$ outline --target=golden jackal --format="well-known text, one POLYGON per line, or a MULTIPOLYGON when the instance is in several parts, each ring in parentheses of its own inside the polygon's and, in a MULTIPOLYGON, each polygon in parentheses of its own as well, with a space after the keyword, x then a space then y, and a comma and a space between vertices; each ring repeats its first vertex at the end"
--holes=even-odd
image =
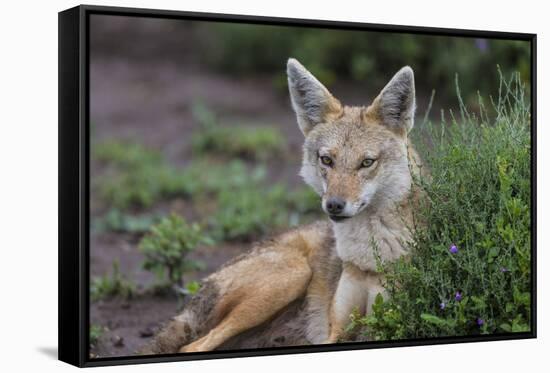
POLYGON ((376 273, 376 260, 390 261, 407 254, 411 234, 413 202, 421 195, 412 185, 413 174, 420 172, 419 160, 408 140, 408 133, 413 126, 415 106, 414 74, 410 66, 399 70, 368 107, 344 106, 307 70, 296 59, 289 59, 287 66, 288 83, 292 105, 300 128, 305 137, 301 176, 321 197, 322 208, 331 220, 299 228, 257 245, 247 253, 236 258, 205 279, 199 293, 193 296, 182 312, 160 331, 142 353, 166 353, 208 351, 216 349, 251 348, 306 344, 333 343, 338 341, 353 309, 368 313, 376 294, 383 292, 380 273, 376 273))

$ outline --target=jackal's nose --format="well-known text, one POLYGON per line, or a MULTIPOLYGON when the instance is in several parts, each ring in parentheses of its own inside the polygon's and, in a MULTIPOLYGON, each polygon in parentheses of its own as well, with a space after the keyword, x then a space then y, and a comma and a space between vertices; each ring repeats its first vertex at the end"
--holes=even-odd
POLYGON ((333 197, 326 200, 326 209, 329 214, 337 215, 343 212, 346 202, 341 198, 337 197, 333 197))

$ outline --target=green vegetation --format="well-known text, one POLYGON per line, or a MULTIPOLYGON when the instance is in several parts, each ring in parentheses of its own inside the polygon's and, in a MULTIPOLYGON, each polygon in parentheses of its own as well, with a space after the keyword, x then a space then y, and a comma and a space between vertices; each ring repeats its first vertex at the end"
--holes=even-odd
POLYGON ((242 239, 246 240, 266 232, 268 227, 278 227, 285 223, 286 211, 284 204, 284 197, 285 190, 280 186, 274 186, 265 190, 258 189, 253 185, 245 189, 241 189, 235 192, 228 190, 223 190, 219 196, 219 208, 213 217, 215 236, 220 239, 224 238, 231 239, 242 239))
POLYGON ((184 176, 166 162, 159 153, 134 143, 111 141, 105 143, 95 144, 94 149, 94 155, 96 159, 106 164, 108 167, 101 179, 101 183, 97 185, 99 194, 110 206, 121 209, 126 209, 133 206, 148 207, 161 198, 182 195, 186 192, 184 176))
POLYGON ((282 151, 284 141, 279 131, 272 127, 264 126, 259 127, 243 126, 228 126, 226 127, 218 127, 206 129, 193 137, 193 150, 199 153, 210 153, 247 158, 256 158, 264 160, 269 156, 278 153, 282 151))
MULTIPOLYGON (((316 215, 320 213, 321 209, 321 201, 319 195, 316 194, 311 187, 305 185, 292 191, 287 195, 287 204, 290 209, 295 212, 303 215, 312 214, 316 215)), ((299 223, 291 224, 292 225, 296 225, 299 223)))
MULTIPOLYGON (((370 87, 380 87, 403 65, 413 66, 417 77, 422 77, 421 82, 443 82, 456 73, 461 76, 463 90, 469 93, 465 100, 474 105, 477 100, 476 91, 487 93, 494 87, 498 86, 498 77, 485 75, 483 79, 479 79, 479 71, 493 71, 497 63, 508 73, 519 70, 526 84, 530 79, 530 44, 525 41, 497 40, 441 36, 343 30, 219 23, 197 28, 201 31, 194 34, 197 39, 195 53, 207 66, 228 74, 271 74, 277 87, 286 93, 286 77, 281 72, 288 57, 294 57, 301 61, 318 79, 328 86, 332 85, 338 76, 339 81, 349 79, 359 82, 368 82, 370 87)), ((451 85, 421 87, 419 83, 418 89, 438 89, 438 97, 446 105, 451 103, 454 93, 451 85)))
POLYGON ((154 273, 162 285, 177 285, 181 287, 183 283, 183 275, 189 272, 202 269, 205 266, 200 262, 191 260, 186 257, 189 253, 193 251, 201 244, 210 244, 211 240, 203 233, 199 225, 195 223, 189 224, 180 217, 174 214, 171 214, 152 227, 147 235, 143 237, 139 244, 139 250, 144 254, 145 258, 143 264, 143 268, 154 273))
POLYGON ((280 228, 299 224, 307 221, 310 213, 321 205, 313 191, 304 188, 294 192, 288 191, 281 183, 270 186, 252 185, 237 190, 223 189, 218 196, 219 208, 211 219, 213 227, 213 235, 216 239, 243 240, 247 241, 268 233, 275 228, 280 228))
MULTIPOLYGON (((96 186, 102 200, 112 208, 102 217, 94 222, 97 230, 127 231, 139 234, 147 229, 156 218, 145 215, 137 217, 122 212, 133 207, 146 208, 161 200, 177 197, 204 199, 214 197, 214 203, 220 194, 241 193, 240 189, 258 187, 265 179, 266 173, 265 166, 260 164, 249 168, 244 162, 236 159, 229 161, 216 161, 205 156, 199 157, 183 168, 177 168, 168 164, 159 153, 134 143, 119 141, 112 141, 96 145, 94 157, 107 167, 96 186)), ((227 152, 227 156, 245 155, 250 158, 263 159, 277 149, 281 149, 283 140, 280 134, 270 128, 242 128, 232 134, 223 134, 227 128, 216 127, 211 130, 200 131, 193 137, 196 148, 202 155, 227 152), (220 137, 220 140, 207 140, 209 136, 220 137), (198 141, 203 145, 197 146, 198 141)), ((205 117, 212 114, 202 107, 202 120, 206 123, 205 117)))
POLYGON ((280 155, 284 149, 285 140, 277 128, 269 126, 245 126, 241 125, 221 126, 216 117, 210 110, 200 103, 196 103, 193 108, 193 113, 195 118, 201 126, 201 130, 195 133, 192 138, 192 148, 198 154, 208 153, 226 156, 265 160, 271 155, 280 155))
POLYGON ((160 219, 156 216, 150 215, 141 215, 127 214, 115 208, 110 210, 102 216, 93 220, 93 229, 97 232, 103 232, 107 231, 118 232, 143 233, 147 231, 153 223, 154 223, 160 219))
POLYGON ((210 160, 199 159, 187 165, 181 172, 181 184, 186 196, 200 198, 204 197, 215 198, 223 189, 237 190, 251 185, 256 185, 264 180, 266 175, 266 170, 264 166, 247 167, 245 163, 239 160, 232 160, 228 162, 216 163, 210 160))
POLYGON ((120 271, 118 261, 114 261, 112 272, 111 274, 100 277, 93 278, 90 285, 90 297, 93 302, 111 297, 119 296, 125 299, 131 298, 136 292, 135 285, 124 276, 120 271))
POLYGON ((195 294, 200 290, 201 286, 201 284, 197 281, 191 281, 187 283, 185 287, 185 293, 190 295, 194 295, 195 294))
POLYGON ((89 335, 89 342, 91 346, 95 346, 103 334, 104 330, 100 325, 91 324, 90 326, 89 335))
POLYGON ((438 127, 427 124, 421 137, 427 140, 420 149, 429 149, 424 156, 431 169, 432 181, 416 180, 417 184, 425 190, 430 204, 419 208, 417 220, 426 222, 425 227, 417 230, 412 258, 379 266, 386 275, 386 288, 390 296, 386 301, 377 296, 372 314, 362 318, 353 314, 350 329, 361 327, 372 339, 381 340, 529 331, 531 319, 531 279, 530 266, 531 234, 530 215, 531 207, 530 108, 518 75, 509 80, 502 80, 498 98, 493 104, 497 117, 490 119, 482 103, 478 115, 467 111, 462 101, 460 117, 438 127))
POLYGON ((157 152, 145 148, 139 144, 128 142, 109 141, 102 143, 94 144, 94 157, 100 161, 107 162, 114 166, 132 169, 141 167, 145 164, 156 164, 161 161, 161 155, 157 152))
MULTIPOLYGON (((158 216, 149 214, 139 214, 125 212, 132 206, 147 207, 161 200, 179 196, 192 200, 195 205, 200 205, 201 219, 208 224, 209 231, 216 240, 251 240, 269 232, 273 228, 292 226, 311 220, 319 212, 319 200, 315 193, 305 186, 293 190, 281 184, 270 185, 266 179, 266 167, 260 163, 250 166, 238 159, 223 162, 208 158, 200 157, 181 169, 172 166, 163 161, 159 154, 136 144, 121 142, 110 142, 98 146, 96 158, 106 164, 107 169, 97 186, 105 203, 114 206, 102 216, 94 220, 94 230, 101 231, 126 232, 140 234, 146 232, 152 224, 158 221, 158 216)), ((203 110, 202 117, 206 118, 211 112, 203 110)))
POLYGON ((197 159, 181 169, 171 166, 156 152, 134 143, 113 141, 96 145, 95 157, 106 165, 106 169, 96 185, 99 195, 105 203, 113 207, 101 220, 97 221, 98 228, 117 230, 133 230, 138 231, 149 223, 150 218, 133 219, 128 215, 121 212, 132 207, 149 207, 160 200, 176 197, 193 197, 220 192, 223 188, 240 188, 265 178, 265 167, 259 166, 249 170, 244 163, 238 160, 233 160, 229 162, 218 163, 202 158, 197 159))

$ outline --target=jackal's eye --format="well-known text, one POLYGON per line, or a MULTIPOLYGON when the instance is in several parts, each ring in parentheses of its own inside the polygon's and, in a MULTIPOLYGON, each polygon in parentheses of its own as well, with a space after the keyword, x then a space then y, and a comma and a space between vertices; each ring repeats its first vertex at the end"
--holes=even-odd
POLYGON ((327 166, 332 166, 333 162, 333 161, 330 157, 326 156, 321 156, 320 159, 322 164, 326 165, 327 166))
POLYGON ((365 168, 371 167, 374 163, 375 161, 376 160, 367 158, 368 159, 363 160, 360 167, 365 168))

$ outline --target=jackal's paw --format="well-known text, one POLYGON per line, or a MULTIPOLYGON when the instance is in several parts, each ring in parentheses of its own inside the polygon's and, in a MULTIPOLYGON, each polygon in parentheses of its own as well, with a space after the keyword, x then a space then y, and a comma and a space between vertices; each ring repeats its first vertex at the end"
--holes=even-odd
POLYGON ((191 343, 181 347, 179 350, 180 353, 197 352, 199 352, 203 350, 200 348, 200 344, 195 343, 191 343))
POLYGON ((189 347, 189 345, 185 345, 180 348, 178 352, 181 353, 191 352, 195 352, 196 351, 192 351, 189 347))

